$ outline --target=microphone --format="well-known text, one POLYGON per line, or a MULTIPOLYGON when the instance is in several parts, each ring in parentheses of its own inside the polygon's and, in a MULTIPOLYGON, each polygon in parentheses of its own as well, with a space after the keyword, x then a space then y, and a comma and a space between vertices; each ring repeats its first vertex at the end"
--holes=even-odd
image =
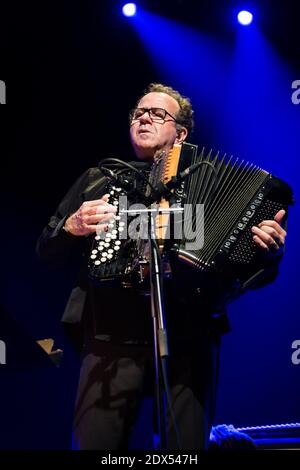
POLYGON ((166 183, 164 183, 160 182, 157 187, 157 190, 160 195, 170 195, 171 190, 179 187, 182 181, 189 176, 190 176, 203 164, 209 163, 207 162, 197 162, 184 170, 180 172, 178 176, 174 176, 166 183))
POLYGON ((181 182, 187 177, 193 174, 204 162, 199 162, 192 165, 181 172, 179 174, 177 177, 172 177, 171 180, 165 185, 170 189, 172 189, 178 187, 181 182))

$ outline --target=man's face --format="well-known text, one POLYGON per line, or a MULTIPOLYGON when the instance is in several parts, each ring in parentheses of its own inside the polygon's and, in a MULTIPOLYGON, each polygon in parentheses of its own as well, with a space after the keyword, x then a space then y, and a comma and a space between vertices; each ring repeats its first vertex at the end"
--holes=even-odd
MULTIPOLYGON (((143 160, 152 160, 156 152, 160 150, 165 150, 168 152, 173 146, 177 139, 177 134, 176 123, 172 117, 167 114, 164 121, 160 122, 151 119, 148 112, 146 112, 137 119, 132 121, 130 129, 130 138, 137 157, 143 160)), ((167 94, 159 92, 151 92, 143 97, 139 102, 137 106, 140 108, 162 108, 175 117, 180 108, 176 100, 167 94)))

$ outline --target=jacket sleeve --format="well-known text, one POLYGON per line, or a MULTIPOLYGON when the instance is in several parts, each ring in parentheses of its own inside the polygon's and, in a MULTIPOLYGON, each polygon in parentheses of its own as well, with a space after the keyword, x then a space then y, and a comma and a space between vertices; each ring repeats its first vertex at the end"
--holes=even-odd
MULTIPOLYGON (((261 253, 261 257, 263 260, 263 268, 254 273, 252 276, 247 279, 244 279, 240 289, 242 294, 249 289, 251 290, 263 287, 271 283, 275 280, 279 273, 279 269, 280 263, 284 255, 285 249, 285 245, 279 249, 278 252, 267 254, 261 253)), ((286 217, 283 224, 283 228, 287 231, 288 222, 286 217)))
POLYGON ((55 212, 42 232, 38 240, 36 250, 39 257, 42 261, 46 262, 49 266, 54 268, 63 266, 67 264, 71 258, 79 257, 83 249, 85 237, 75 236, 66 232, 63 227, 67 218, 76 211, 84 201, 83 196, 84 189, 88 186, 91 170, 90 168, 78 178, 60 203, 55 212))

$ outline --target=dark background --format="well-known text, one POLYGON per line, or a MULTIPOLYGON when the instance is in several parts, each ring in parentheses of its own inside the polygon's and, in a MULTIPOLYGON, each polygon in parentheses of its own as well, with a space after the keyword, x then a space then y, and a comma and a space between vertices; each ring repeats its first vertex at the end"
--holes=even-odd
MULTIPOLYGON (((115 156, 125 159, 133 158, 128 138, 127 116, 129 111, 147 84, 153 81, 162 81, 158 63, 156 67, 131 24, 120 14, 119 1, 53 1, 48 3, 12 1, 1 6, 0 29, 0 79, 7 83, 7 106, 1 106, 0 150, 2 171, 1 194, 1 251, 2 281, 1 308, 35 339, 55 337, 57 347, 63 347, 66 353, 61 369, 36 369, 19 372, 1 371, 0 406, 1 411, 0 448, 70 448, 71 419, 77 374, 77 363, 72 351, 65 343, 59 323, 71 284, 71 279, 66 279, 64 273, 51 273, 36 260, 35 244, 40 232, 69 186, 87 167, 94 166, 104 156, 115 156)), ((274 284, 261 291, 248 294, 231 308, 233 333, 224 338, 217 421, 241 425, 299 421, 299 406, 297 402, 300 367, 291 364, 291 342, 300 338, 299 303, 297 292, 298 263, 297 214, 298 209, 296 205, 291 214, 288 250, 279 276, 274 284)), ((229 17, 229 11, 237 6, 237 2, 184 0, 146 1, 141 2, 145 9, 203 31, 231 46, 235 41, 236 25, 229 17)), ((260 4, 257 20, 262 31, 282 61, 290 66, 290 81, 300 79, 298 12, 294 2, 263 0, 260 4)), ((203 142, 222 147, 223 140, 199 113, 200 127, 195 137, 199 146, 203 142)), ((299 153, 296 147, 292 159, 294 175, 299 173, 299 153)), ((278 167, 285 177, 290 158, 287 154, 278 167)), ((290 178, 295 190, 297 179, 290 178)), ((299 125, 300 105, 297 110, 299 125)))

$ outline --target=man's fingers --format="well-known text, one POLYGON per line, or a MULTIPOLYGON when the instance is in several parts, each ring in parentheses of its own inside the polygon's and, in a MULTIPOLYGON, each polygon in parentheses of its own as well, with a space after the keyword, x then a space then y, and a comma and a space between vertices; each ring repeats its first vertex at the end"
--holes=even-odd
POLYGON ((86 201, 81 205, 84 207, 91 207, 99 205, 109 205, 107 201, 109 196, 108 194, 107 194, 100 199, 88 201, 86 201))
POLYGON ((281 224, 286 213, 287 212, 283 209, 282 209, 278 211, 274 218, 274 219, 277 223, 281 224))
POLYGON ((89 209, 87 206, 83 214, 85 215, 83 216, 92 216, 98 214, 100 215, 110 213, 111 213, 114 217, 118 209, 114 206, 110 205, 100 205, 102 206, 96 205, 98 206, 89 207, 89 209))
MULTIPOLYGON (((259 227, 259 230, 271 237, 275 242, 281 245, 282 243, 283 245, 285 241, 285 237, 284 234, 283 234, 277 230, 272 226, 267 225, 263 225, 259 227)), ((268 241, 272 242, 273 241, 268 238, 265 240, 268 241)), ((257 231, 257 234, 260 235, 261 233, 257 231)))
POLYGON ((108 212, 108 213, 89 215, 91 216, 86 216, 85 219, 84 223, 87 225, 93 224, 97 224, 99 222, 106 221, 113 218, 115 214, 111 212, 108 212))
POLYGON ((109 198, 109 194, 105 194, 102 198, 105 202, 107 202, 109 198))
POLYGON ((256 235, 254 235, 253 238, 254 241, 258 246, 267 251, 269 251, 269 249, 267 245, 256 235))
POLYGON ((97 235, 101 234, 102 232, 106 232, 108 229, 108 224, 104 224, 106 223, 102 224, 97 224, 97 227, 96 231, 97 235))
POLYGON ((86 228, 86 234, 95 233, 100 234, 108 230, 108 225, 109 224, 105 223, 102 224, 99 223, 95 225, 87 225, 86 228))
POLYGON ((277 250, 282 243, 283 245, 283 242, 280 237, 274 235, 273 231, 269 227, 265 227, 266 230, 269 229, 272 231, 273 236, 265 231, 255 226, 251 228, 254 235, 253 240, 260 246, 265 249, 269 250, 270 248, 275 249, 277 250))
POLYGON ((84 235, 89 235, 87 234, 96 233, 94 232, 98 231, 99 224, 93 225, 95 224, 90 224, 92 225, 86 225, 84 229, 84 235))
POLYGON ((259 228, 263 229, 263 227, 269 227, 276 231, 281 237, 285 238, 287 234, 287 233, 276 221, 272 220, 266 220, 257 225, 259 228))

